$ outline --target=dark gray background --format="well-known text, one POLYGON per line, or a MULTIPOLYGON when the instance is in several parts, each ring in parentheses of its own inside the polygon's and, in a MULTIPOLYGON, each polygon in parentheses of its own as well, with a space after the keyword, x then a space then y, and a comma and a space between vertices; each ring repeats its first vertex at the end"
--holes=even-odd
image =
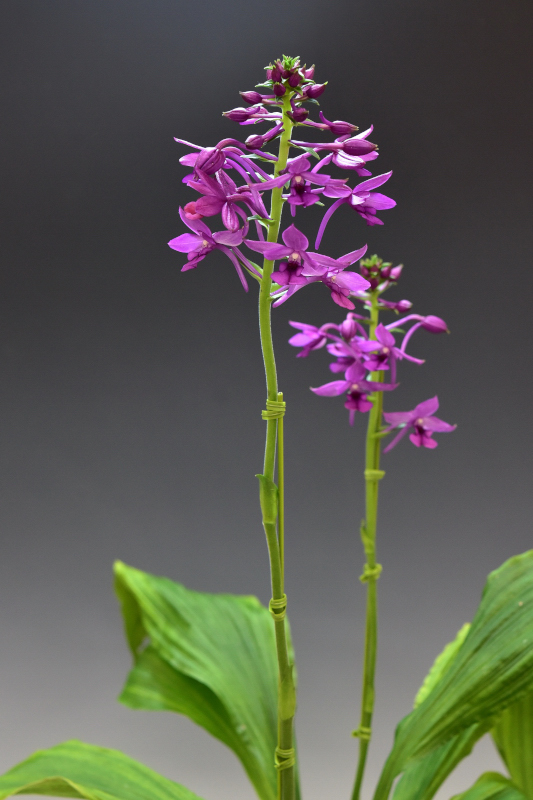
MULTIPOLYGON (((130 664, 111 584, 111 563, 115 558, 202 590, 253 593, 268 601, 268 565, 256 498, 262 456, 264 387, 257 331, 255 286, 245 295, 228 260, 214 253, 194 272, 180 274, 183 258, 165 244, 184 230, 176 210, 193 196, 181 183, 179 136, 209 146, 224 137, 251 133, 219 115, 262 78, 264 65, 285 51, 317 65, 316 79, 331 82, 321 101, 326 116, 374 126, 381 154, 374 173, 395 169, 386 191, 399 201, 382 228, 369 228, 345 207, 335 215, 322 249, 335 257, 368 242, 370 251, 407 266, 395 298, 408 297, 417 311, 445 317, 452 336, 418 335, 410 350, 429 359, 424 367, 402 366, 401 385, 387 408, 404 409, 438 392, 443 418, 459 426, 434 452, 416 450, 407 441, 386 457, 379 536, 381 617, 377 709, 366 797, 390 745, 394 724, 411 708, 412 698, 435 655, 474 612, 487 572, 531 545, 531 128, 531 4, 525 0, 293 0, 289 2, 128 0, 3 0, 0 6, 2 109, 2 270, 0 291, 1 649, 2 769, 37 749, 74 737, 123 750, 210 800, 253 797, 232 753, 182 718, 127 710, 114 702, 130 664)), ((341 399, 316 398, 307 388, 329 380, 323 352, 301 361, 287 344, 290 318, 318 324, 343 318, 323 287, 314 285, 275 312, 274 323, 281 386, 287 397, 288 587, 300 678, 299 741, 306 798, 346 797, 352 784, 356 743, 348 734, 357 723, 364 591, 357 579, 363 564, 356 530, 362 514, 363 419, 351 430, 341 399)), ((488 741, 463 765, 438 796, 447 797, 499 763, 488 741)), ((296 219, 309 232, 318 217, 312 212, 296 219)))

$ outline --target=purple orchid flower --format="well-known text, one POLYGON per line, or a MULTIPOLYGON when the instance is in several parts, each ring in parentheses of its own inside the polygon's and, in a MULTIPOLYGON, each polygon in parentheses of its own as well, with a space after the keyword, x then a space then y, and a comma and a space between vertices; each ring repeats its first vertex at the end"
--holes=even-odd
POLYGON ((365 380, 368 370, 360 363, 356 362, 347 369, 345 375, 345 380, 334 381, 315 388, 311 387, 311 391, 321 396, 338 396, 346 392, 348 396, 344 406, 350 411, 350 424, 353 425, 356 411, 364 412, 369 411, 373 404, 367 397, 369 393, 382 390, 389 391, 395 389, 397 385, 365 380))
MULTIPOLYGON (((356 171, 360 177, 366 177, 372 174, 366 167, 367 163, 378 158, 378 151, 375 150, 365 154, 355 156, 349 155, 341 151, 328 154, 314 169, 319 169, 331 162, 336 166, 342 169, 348 169, 356 171)), ((366 139, 373 130, 373 126, 354 137, 356 138, 366 139)), ((341 142, 348 136, 340 137, 335 142, 341 142)))
POLYGON ((306 357, 311 351, 320 349, 327 343, 327 330, 333 327, 338 328, 334 323, 329 323, 318 328, 315 326, 303 323, 299 323, 294 321, 289 321, 289 325, 301 331, 289 338, 289 344, 296 347, 302 347, 302 351, 296 357, 306 357))
POLYGON ((315 170, 311 170, 311 165, 309 159, 306 155, 302 155, 288 161, 287 166, 279 176, 254 186, 259 190, 264 191, 283 186, 290 180, 290 194, 286 198, 291 205, 302 205, 307 206, 318 201, 318 195, 324 189, 311 190, 309 184, 315 184, 321 187, 326 187, 330 186, 340 192, 348 179, 334 179, 328 175, 318 174, 315 170))
MULTIPOLYGON (((223 170, 219 170, 213 178, 197 168, 198 180, 188 181, 189 186, 205 196, 194 202, 194 213, 204 217, 208 217, 221 213, 224 226, 231 231, 237 231, 240 225, 239 214, 246 222, 246 215, 236 203, 243 202, 256 214, 263 217, 269 217, 258 192, 247 187, 242 187, 238 189, 233 181, 223 170)), ((191 219, 190 213, 192 209, 191 204, 188 204, 187 213, 188 218, 191 219)))
POLYGON ((285 259, 278 271, 272 273, 272 279, 281 286, 306 285, 311 277, 321 276, 327 272, 328 268, 342 269, 349 264, 343 264, 327 256, 308 252, 309 240, 292 224, 283 232, 282 237, 284 244, 244 240, 248 247, 262 254, 270 261, 285 259))
POLYGON ((212 233, 206 224, 199 220, 193 220, 187 217, 181 207, 179 211, 182 221, 194 232, 183 234, 169 241, 168 245, 173 249, 179 252, 187 253, 188 262, 183 266, 181 271, 186 271, 195 268, 205 257, 208 253, 215 249, 219 249, 229 257, 235 267, 244 289, 248 292, 248 285, 241 265, 238 259, 240 258, 250 271, 260 277, 260 273, 237 248, 242 243, 247 232, 247 226, 237 231, 224 231, 212 233))
POLYGON ((339 197, 326 212, 322 220, 317 236, 315 246, 319 247, 326 227, 334 212, 343 204, 348 203, 365 219, 368 225, 384 224, 376 215, 378 210, 383 210, 395 207, 396 201, 380 193, 372 192, 372 189, 385 183, 392 176, 392 171, 389 172, 369 179, 359 184, 351 191, 349 187, 325 186, 324 195, 331 197, 339 197))
POLYGON ((452 432, 457 426, 445 422, 433 415, 439 408, 438 398, 436 396, 417 405, 412 411, 402 412, 389 412, 384 414, 385 419, 389 424, 388 431, 400 427, 400 431, 397 435, 383 451, 385 453, 391 450, 406 433, 411 429, 410 440, 416 447, 436 448, 439 444, 432 437, 434 432, 452 432))
POLYGON ((391 367, 391 380, 396 381, 396 360, 405 358, 415 363, 420 364, 424 363, 424 360, 418 359, 405 353, 404 348, 397 348, 394 337, 381 322, 376 328, 375 334, 376 339, 359 342, 360 349, 366 354, 366 365, 370 371, 379 371, 391 367))

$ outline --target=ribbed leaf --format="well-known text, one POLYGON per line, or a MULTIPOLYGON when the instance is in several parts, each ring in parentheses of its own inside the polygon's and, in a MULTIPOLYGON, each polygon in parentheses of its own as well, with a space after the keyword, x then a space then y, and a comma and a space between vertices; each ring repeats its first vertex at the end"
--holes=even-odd
POLYGON ((465 792, 455 796, 450 800, 526 800, 525 795, 508 779, 497 773, 490 772, 482 775, 474 785, 465 792))
MULTIPOLYGON (((409 762, 400 780, 396 785, 393 796, 394 800, 431 800, 439 788, 458 763, 470 753, 475 743, 486 731, 486 725, 474 724, 442 745, 416 760, 409 762)), ((465 623, 454 640, 445 646, 444 650, 438 655, 415 698, 414 707, 418 707, 428 696, 442 678, 453 662, 470 628, 470 623, 465 623)))
POLYGON ((529 693, 504 711, 491 733, 504 762, 508 769, 513 781, 526 795, 531 800, 533 796, 533 693, 529 693))
POLYGON ((459 631, 455 639, 446 645, 442 652, 437 657, 416 696, 414 703, 415 708, 419 706, 426 698, 441 679, 451 665, 466 637, 470 628, 470 623, 465 623, 459 631))
POLYGON ((431 800, 442 784, 453 770, 472 750, 474 745, 487 731, 487 725, 476 723, 451 739, 415 761, 409 762, 394 791, 393 800, 431 800))
POLYGON ((425 698, 398 726, 393 747, 382 774, 375 796, 376 800, 383 800, 388 796, 395 777, 405 770, 408 763, 429 753, 477 723, 486 724, 493 720, 507 707, 533 688, 533 550, 505 562, 500 568, 489 575, 477 613, 467 634, 457 653, 425 698))
POLYGON ((241 761, 261 800, 275 800, 277 784, 274 756, 277 739, 277 666, 273 619, 255 597, 203 593, 190 590, 170 580, 149 575, 118 562, 115 567, 117 593, 121 601, 127 635, 136 663, 126 683, 121 700, 134 708, 171 710, 188 716, 230 747, 241 761), (143 648, 148 638, 150 647, 143 648))
POLYGON ((184 787, 162 776, 118 751, 94 746, 73 740, 42 751, 38 751, 0 777, 0 799, 19 794, 35 794, 62 797, 87 798, 87 800, 199 800, 198 796, 184 787))

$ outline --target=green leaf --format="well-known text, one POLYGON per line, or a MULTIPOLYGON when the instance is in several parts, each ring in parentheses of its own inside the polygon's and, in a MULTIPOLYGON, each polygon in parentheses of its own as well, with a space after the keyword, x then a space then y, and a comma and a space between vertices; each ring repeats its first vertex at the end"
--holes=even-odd
POLYGON ((394 791, 393 800, 431 800, 434 796, 444 781, 453 770, 472 750, 474 745, 487 731, 487 725, 475 723, 464 731, 417 760, 409 762, 394 791))
POLYGON ((507 707, 533 688, 533 550, 506 562, 489 576, 483 593, 481 602, 470 629, 453 659, 445 660, 447 667, 422 701, 398 726, 393 747, 382 773, 375 795, 375 800, 387 798, 394 780, 406 767, 409 762, 418 759, 444 744, 475 724, 493 724, 494 719, 507 707))
POLYGON ((508 779, 498 773, 489 772, 482 775, 474 785, 465 792, 455 796, 450 800, 527 800, 522 792, 508 779))
POLYGON ((455 639, 446 645, 443 651, 437 657, 416 696, 414 703, 414 708, 418 707, 426 698, 444 675, 455 658, 470 628, 470 623, 465 623, 459 631, 455 639))
POLYGON ((198 796, 184 787, 162 776, 118 751, 99 747, 72 740, 46 750, 38 751, 0 777, 0 799, 19 794, 36 794, 63 797, 86 798, 90 800, 199 800, 198 796))
POLYGON ((528 798, 533 798, 533 693, 529 693, 504 711, 491 733, 502 758, 515 784, 525 793, 528 798))
POLYGON ((170 710, 185 714, 231 748, 241 761, 260 798, 264 800, 275 800, 277 784, 274 756, 277 739, 277 689, 278 679, 274 627, 270 613, 255 597, 195 592, 168 579, 152 576, 118 562, 115 567, 117 593, 121 601, 127 637, 136 661, 120 700, 135 708, 170 710), (147 638, 150 647, 142 647, 147 638))

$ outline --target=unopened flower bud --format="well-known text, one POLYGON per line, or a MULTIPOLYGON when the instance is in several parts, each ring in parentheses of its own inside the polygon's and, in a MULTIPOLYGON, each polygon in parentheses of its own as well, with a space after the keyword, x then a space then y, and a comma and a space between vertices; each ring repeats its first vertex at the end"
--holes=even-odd
POLYGON ((340 332, 343 338, 348 341, 352 339, 356 335, 357 331, 357 327, 354 319, 350 316, 340 324, 340 332))
POLYGON ((433 315, 429 315, 424 317, 420 320, 421 326, 426 330, 432 333, 438 333, 449 332, 446 323, 440 318, 433 315))
POLYGON ((391 269, 390 274, 390 279, 394 281, 397 281, 400 276, 403 269, 403 264, 401 264, 391 269))
POLYGON ((288 80, 289 85, 294 88, 298 86, 299 85, 301 81, 301 76, 297 73, 299 72, 294 72, 296 73, 291 74, 288 80))
POLYGON ((239 92, 244 101, 251 104, 260 104, 262 101, 262 96, 259 92, 251 90, 252 91, 239 92))
POLYGON ((311 99, 315 99, 319 97, 325 90, 327 84, 314 84, 305 86, 303 90, 307 97, 311 99))
POLYGON ((404 313, 409 310, 412 306, 412 302, 405 299, 398 301, 397 305, 397 309, 400 313, 404 313))
POLYGON ((292 112, 289 113, 289 117, 296 123, 303 122, 308 116, 309 112, 306 108, 292 106, 292 112))
POLYGON ((225 155, 219 148, 204 148, 199 154, 195 163, 195 168, 203 171, 208 174, 213 174, 223 167, 225 162, 225 155))
POLYGON ((354 137, 349 139, 348 139, 342 143, 342 149, 347 155, 356 156, 365 155, 376 150, 377 150, 377 145, 365 139, 354 137))
POLYGON ((313 65, 309 68, 303 70, 304 77, 309 80, 313 78, 315 70, 315 65, 313 65))
POLYGON ((278 82, 273 84, 273 91, 276 96, 280 97, 284 95, 286 91, 286 88, 280 83, 278 82))
POLYGON ((370 271, 366 266, 362 265, 361 264, 360 270, 361 274, 366 278, 370 275, 370 271))
POLYGON ((319 115, 321 120, 324 125, 327 125, 328 129, 336 136, 341 136, 353 133, 358 130, 357 126, 347 122, 339 120, 336 120, 332 122, 326 119, 322 112, 320 110, 319 115))
POLYGON ((271 76, 272 81, 276 83, 281 81, 282 77, 282 72, 278 64, 275 64, 271 71, 271 76))
POLYGON ((382 280, 383 279, 387 279, 390 277, 391 271, 391 267, 390 265, 388 266, 383 266, 380 271, 382 280))
POLYGON ((197 212, 196 207, 196 203, 197 202, 193 201, 188 203, 184 206, 184 213, 186 218, 192 220, 196 220, 203 218, 201 214, 197 212))

